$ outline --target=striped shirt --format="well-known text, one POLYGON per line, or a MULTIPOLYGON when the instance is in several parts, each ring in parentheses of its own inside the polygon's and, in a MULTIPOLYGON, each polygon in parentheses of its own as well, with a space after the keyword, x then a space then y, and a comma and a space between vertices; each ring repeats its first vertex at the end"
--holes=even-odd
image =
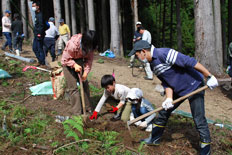
POLYGON ((154 48, 153 52, 151 52, 152 57, 151 68, 152 69, 154 74, 162 81, 162 85, 166 88, 168 87, 172 88, 175 94, 181 96, 183 96, 193 91, 201 84, 203 80, 203 76, 201 73, 194 69, 194 65, 195 66, 197 62, 195 58, 185 55, 173 49, 167 48, 154 48))

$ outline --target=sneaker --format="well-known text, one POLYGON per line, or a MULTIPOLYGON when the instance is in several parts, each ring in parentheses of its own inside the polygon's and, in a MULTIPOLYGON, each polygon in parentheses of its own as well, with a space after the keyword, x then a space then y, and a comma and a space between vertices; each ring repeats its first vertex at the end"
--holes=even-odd
POLYGON ((144 77, 145 80, 153 80, 153 78, 144 77))

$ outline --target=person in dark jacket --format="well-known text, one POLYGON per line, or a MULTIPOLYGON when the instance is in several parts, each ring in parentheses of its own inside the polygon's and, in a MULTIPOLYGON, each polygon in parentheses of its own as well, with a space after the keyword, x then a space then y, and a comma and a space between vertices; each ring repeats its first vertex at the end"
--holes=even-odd
POLYGON ((19 55, 19 54, 22 50, 22 43, 24 38, 23 29, 23 22, 20 20, 19 15, 20 14, 16 13, 14 15, 14 20, 11 26, 11 27, 13 34, 14 37, 13 42, 13 47, 17 55, 19 55))
POLYGON ((44 31, 44 25, 42 12, 40 10, 40 3, 38 2, 33 2, 32 6, 32 10, 35 11, 35 19, 34 32, 33 49, 34 52, 38 60, 38 64, 37 62, 36 66, 45 65, 45 54, 43 50, 43 45, 44 31))

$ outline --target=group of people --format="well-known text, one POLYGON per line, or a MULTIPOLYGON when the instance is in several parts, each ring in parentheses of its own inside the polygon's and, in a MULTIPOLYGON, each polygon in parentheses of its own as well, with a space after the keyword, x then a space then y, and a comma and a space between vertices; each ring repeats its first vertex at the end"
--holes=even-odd
POLYGON ((42 13, 40 9, 40 3, 35 1, 32 5, 32 10, 35 11, 35 16, 34 35, 33 46, 33 50, 38 60, 38 62, 35 66, 45 65, 45 58, 49 50, 52 58, 52 61, 55 61, 57 56, 61 55, 64 44, 66 45, 71 36, 70 34, 70 30, 67 24, 64 23, 64 19, 59 19, 59 24, 60 22, 59 31, 55 25, 55 19, 52 17, 49 18, 48 22, 44 22, 42 13), (56 41, 58 38, 58 50, 57 55, 55 49, 56 41))
POLYGON ((7 10, 6 9, 5 14, 2 18, 2 30, 4 37, 5 35, 6 41, 3 45, 1 49, 4 50, 8 47, 7 46, 9 47, 9 51, 18 55, 19 55, 22 50, 22 43, 24 39, 23 29, 23 25, 22 21, 21 21, 18 13, 15 13, 13 19, 15 20, 12 22, 10 17, 11 15, 11 11, 7 10), (12 35, 13 37, 13 49, 12 46, 12 35))
MULTIPOLYGON (((105 90, 94 111, 89 99, 90 95, 87 77, 91 69, 93 60, 93 54, 97 49, 98 46, 96 32, 91 30, 81 34, 73 35, 64 49, 61 62, 63 66, 64 75, 67 82, 67 90, 70 96, 70 101, 74 115, 79 115, 83 113, 83 110, 81 105, 79 92, 76 83, 77 81, 82 80, 84 85, 84 94, 86 105, 86 109, 88 113, 92 113, 90 117, 91 120, 97 119, 98 114, 105 102, 109 102, 108 97, 113 97, 117 102, 116 106, 112 105, 110 112, 116 114, 110 119, 113 121, 120 120, 126 122, 155 109, 150 102, 144 98, 142 90, 138 88, 130 88, 124 85, 119 84, 115 79, 114 75, 104 75, 101 80, 101 86, 105 90)), ((141 61, 149 64, 151 70, 161 81, 166 93, 166 98, 162 104, 163 110, 160 111, 157 116, 154 114, 136 123, 137 125, 152 133, 149 137, 140 141, 150 145, 159 145, 161 137, 163 133, 168 120, 171 114, 183 101, 172 105, 173 100, 190 93, 205 85, 204 78, 206 79, 206 85, 211 89, 212 89, 219 85, 217 79, 202 65, 194 58, 190 57, 170 48, 156 48, 152 44, 145 40, 139 40, 134 43, 133 49, 128 56, 134 56, 141 61)), ((208 125, 205 117, 204 98, 204 91, 202 91, 188 98, 195 125, 200 135, 200 154, 209 154, 211 140, 208 125)))

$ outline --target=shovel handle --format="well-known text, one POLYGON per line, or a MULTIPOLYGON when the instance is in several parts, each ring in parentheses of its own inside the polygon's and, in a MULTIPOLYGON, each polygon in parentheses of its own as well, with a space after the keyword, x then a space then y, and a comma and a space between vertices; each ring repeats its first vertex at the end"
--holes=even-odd
MULTIPOLYGON (((142 119, 151 115, 156 112, 158 112, 164 109, 162 106, 158 108, 145 114, 138 117, 131 121, 129 121, 127 122, 127 126, 128 126, 142 119)), ((173 105, 189 97, 202 91, 208 88, 208 86, 206 85, 188 94, 177 99, 172 102, 173 105)))
POLYGON ((82 102, 83 114, 86 115, 85 101, 84 94, 83 83, 81 77, 81 73, 78 73, 79 80, 80 84, 81 98, 82 102))

